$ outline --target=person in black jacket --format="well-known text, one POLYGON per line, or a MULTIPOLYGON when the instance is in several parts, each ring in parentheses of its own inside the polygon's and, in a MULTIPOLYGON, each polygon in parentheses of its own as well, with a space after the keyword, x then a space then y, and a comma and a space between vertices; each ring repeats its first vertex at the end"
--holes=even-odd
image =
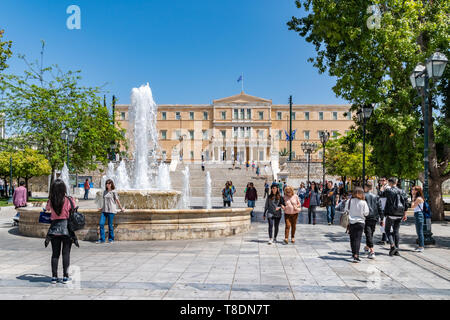
POLYGON ((365 226, 364 231, 366 238, 366 244, 365 251, 368 252, 368 259, 374 259, 375 257, 373 241, 373 235, 375 231, 376 225, 379 219, 381 219, 381 225, 383 220, 384 216, 381 206, 381 202, 379 197, 371 192, 373 185, 369 180, 365 185, 365 199, 368 205, 369 209, 369 215, 365 219, 365 226))
POLYGON ((381 187, 381 196, 386 198, 386 203, 384 211, 384 215, 386 216, 385 231, 391 247, 389 254, 391 256, 395 255, 399 256, 399 235, 400 223, 407 220, 407 198, 405 193, 400 189, 396 187, 397 179, 395 178, 388 179, 389 188, 381 187), (393 228, 393 232, 391 232, 391 227, 393 228))

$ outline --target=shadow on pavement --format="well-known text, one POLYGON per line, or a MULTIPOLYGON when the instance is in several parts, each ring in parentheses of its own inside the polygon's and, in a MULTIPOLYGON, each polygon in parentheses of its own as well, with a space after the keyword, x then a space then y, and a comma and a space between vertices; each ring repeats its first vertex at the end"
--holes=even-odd
POLYGON ((33 283, 38 282, 45 282, 47 283, 51 281, 51 277, 43 275, 37 274, 27 274, 16 277, 19 280, 23 280, 28 281, 33 283))

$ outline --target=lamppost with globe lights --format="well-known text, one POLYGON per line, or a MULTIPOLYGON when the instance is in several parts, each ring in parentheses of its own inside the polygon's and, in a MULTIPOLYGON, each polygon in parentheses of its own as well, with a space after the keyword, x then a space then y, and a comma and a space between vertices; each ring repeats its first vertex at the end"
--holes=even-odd
POLYGON ((70 171, 69 156, 69 144, 73 142, 75 139, 75 135, 71 129, 64 129, 61 133, 61 139, 66 141, 67 157, 67 166, 70 171))
POLYGON ((323 146, 323 186, 325 189, 325 146, 330 137, 330 133, 326 130, 324 131, 322 131, 320 135, 320 139, 323 146))
POLYGON ((314 143, 306 141, 301 143, 301 148, 303 152, 307 155, 307 168, 308 166, 307 173, 307 185, 309 186, 310 165, 310 154, 316 151, 318 146, 317 143, 314 143))
MULTIPOLYGON (((429 86, 429 79, 431 78, 435 81, 441 78, 443 74, 448 61, 447 57, 442 53, 436 50, 426 61, 425 66, 419 63, 411 73, 410 78, 413 88, 417 89, 421 95, 424 106, 424 183, 424 193, 425 201, 429 204, 429 185, 428 181, 429 167, 429 99, 428 101, 429 94, 428 90, 429 86)), ((424 232, 425 244, 434 244, 435 240, 433 239, 431 229, 431 217, 425 217, 424 232)))
POLYGON ((374 107, 372 104, 365 104, 357 111, 357 115, 360 122, 363 126, 363 158, 362 179, 362 186, 364 189, 366 175, 365 174, 365 147, 366 127, 366 123, 370 118, 372 114, 374 107))

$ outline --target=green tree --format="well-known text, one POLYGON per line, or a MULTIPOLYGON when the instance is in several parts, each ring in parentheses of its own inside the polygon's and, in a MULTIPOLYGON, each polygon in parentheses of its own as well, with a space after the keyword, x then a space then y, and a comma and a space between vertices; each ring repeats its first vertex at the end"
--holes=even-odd
POLYGON ((101 104, 101 100, 99 96, 100 88, 96 87, 85 87, 80 85, 81 78, 80 71, 72 71, 64 72, 55 65, 43 68, 38 62, 29 63, 24 56, 19 56, 26 64, 27 68, 22 76, 12 75, 6 75, 0 90, 3 94, 0 99, 0 112, 4 113, 8 121, 8 126, 19 136, 25 136, 29 138, 29 145, 34 145, 49 161, 51 167, 52 179, 56 170, 61 168, 66 159, 67 146, 60 136, 63 129, 70 129, 76 134, 74 142, 69 145, 70 163, 71 172, 97 168, 98 161, 106 165, 111 141, 125 145, 124 133, 122 129, 115 127, 107 108, 101 104))
POLYGON ((29 190, 28 184, 29 180, 33 177, 37 177, 51 174, 52 169, 49 162, 42 153, 41 155, 37 150, 26 148, 25 150, 14 153, 13 159, 14 167, 15 168, 14 173, 15 177, 19 179, 21 178, 25 180, 27 190, 29 190))
MULTIPOLYGON (((414 171, 423 170, 422 158, 417 155, 423 154, 423 124, 424 104, 409 82, 409 76, 417 64, 423 61, 439 48, 449 57, 450 1, 351 0, 345 1, 323 0, 296 0, 297 8, 304 6, 307 15, 301 18, 293 17, 288 23, 289 29, 297 32, 316 47, 317 56, 309 59, 321 73, 327 72, 338 80, 333 88, 335 94, 351 102, 356 106, 365 103, 378 103, 378 109, 368 124, 368 138, 373 148, 374 163, 379 171, 398 175, 414 176, 414 171), (369 28, 367 22, 375 15, 367 10, 370 5, 378 5, 381 11, 379 27, 369 28)), ((435 116, 429 118, 429 186, 430 202, 434 220, 444 220, 444 211, 442 193, 442 183, 450 177, 448 162, 450 158, 449 130, 448 93, 449 66, 441 83, 431 83, 429 115, 435 111, 435 116)))
MULTIPOLYGON (((12 55, 11 47, 12 43, 11 41, 2 41, 4 30, 0 30, 0 72, 7 68, 9 66, 6 64, 6 60, 12 55)), ((0 73, 0 82, 2 78, 1 73, 0 73)))

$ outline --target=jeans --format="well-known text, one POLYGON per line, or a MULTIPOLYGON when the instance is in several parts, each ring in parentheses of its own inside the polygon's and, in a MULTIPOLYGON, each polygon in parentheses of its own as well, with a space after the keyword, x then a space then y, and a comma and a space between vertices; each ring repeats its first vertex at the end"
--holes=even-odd
POLYGON ((373 248, 373 237, 375 230, 377 222, 376 220, 366 220, 365 223, 364 231, 366 238, 366 243, 367 247, 372 248, 373 248))
POLYGON ((313 222, 315 225, 316 219, 316 206, 312 205, 310 205, 308 209, 308 223, 311 224, 311 215, 313 218, 313 222))
POLYGON ((353 257, 355 256, 359 256, 360 247, 362 235, 364 228, 364 224, 362 223, 357 223, 353 224, 349 224, 350 237, 351 249, 353 257))
POLYGON ((52 272, 52 277, 57 278, 58 274, 58 269, 59 259, 61 252, 61 248, 62 246, 62 251, 63 273, 63 277, 68 277, 68 271, 70 263, 70 252, 72 243, 72 239, 68 237, 62 236, 55 236, 51 238, 52 252, 51 262, 52 272))
POLYGON ((423 212, 415 212, 414 214, 415 220, 416 232, 418 236, 419 243, 419 247, 424 247, 424 234, 423 230, 424 226, 424 216, 423 212))
POLYGON ((265 199, 267 194, 268 197, 269 193, 269 189, 265 189, 264 196, 265 199))
POLYGON ((296 226, 298 215, 298 213, 294 213, 296 214, 285 214, 285 239, 288 239, 289 237, 289 232, 291 229, 291 239, 293 239, 295 238, 296 226))
POLYGON ((222 206, 226 207, 228 205, 229 208, 231 205, 231 201, 228 201, 224 200, 223 203, 224 201, 224 205, 222 206))
POLYGON ((90 189, 85 189, 84 198, 84 200, 88 200, 89 190, 90 189))
POLYGON ((385 225, 385 229, 386 235, 391 246, 395 245, 396 248, 399 248, 399 231, 400 227, 401 219, 391 219, 387 217, 385 225), (393 227, 393 232, 391 232, 391 227, 393 227))
POLYGON ((273 239, 276 239, 278 234, 279 229, 279 225, 281 218, 282 217, 278 218, 271 217, 273 218, 268 218, 269 228, 268 230, 269 234, 269 238, 272 239, 273 226, 275 226, 274 235, 273 239))
POLYGON ((331 205, 326 207, 327 209, 327 221, 328 223, 332 223, 334 222, 335 212, 335 206, 333 205, 331 205))
POLYGON ((112 213, 102 212, 100 219, 99 226, 100 224, 100 241, 105 242, 105 234, 104 227, 106 220, 107 218, 108 220, 109 242, 114 240, 114 229, 113 225, 114 215, 116 214, 112 213))

